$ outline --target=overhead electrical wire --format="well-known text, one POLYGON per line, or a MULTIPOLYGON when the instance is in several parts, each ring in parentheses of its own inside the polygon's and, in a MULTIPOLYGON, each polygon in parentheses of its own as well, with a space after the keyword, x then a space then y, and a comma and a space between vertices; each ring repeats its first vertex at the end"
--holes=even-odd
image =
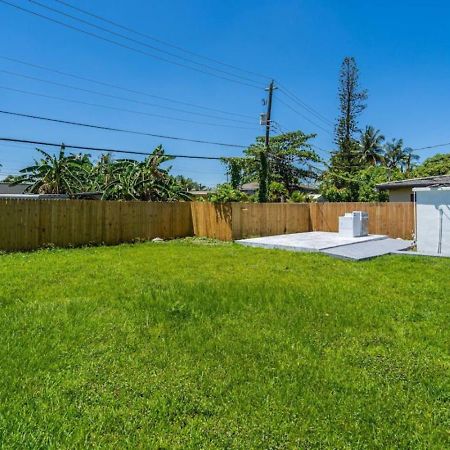
POLYGON ((51 122, 56 123, 102 130, 130 134, 153 137, 164 139, 202 144, 214 145, 231 148, 241 148, 245 149, 249 145, 234 144, 230 143, 218 142, 206 140, 194 139, 172 136, 140 131, 98 125, 65 120, 41 116, 2 110, 0 110, 0 114, 31 119, 51 122))
POLYGON ((241 79, 245 81, 258 83, 258 81, 222 70, 193 60, 159 48, 153 45, 150 45, 146 43, 109 29, 67 13, 56 8, 51 7, 36 0, 27 0, 31 3, 55 13, 89 26, 108 33, 125 40, 141 45, 150 49, 172 57, 177 58, 183 61, 203 67, 209 70, 211 70, 241 79))
MULTIPOLYGON (((18 143, 39 145, 51 147, 56 147, 60 148, 62 146, 69 149, 80 150, 94 151, 110 153, 117 153, 137 155, 148 156, 152 153, 151 152, 147 152, 117 149, 96 147, 76 145, 72 145, 63 143, 54 143, 42 141, 12 138, 0 137, 0 141, 18 143)), ((224 157, 201 156, 197 155, 167 154, 164 155, 173 158, 199 159, 204 160, 222 160, 224 157)))
MULTIPOLYGON (((119 33, 85 20, 44 4, 36 0, 29 0, 29 2, 56 13, 112 34, 124 39, 137 43, 177 58, 217 71, 248 81, 256 83, 256 81, 251 79, 203 64, 197 62, 169 52, 119 33)), ((0 2, 8 5, 22 11, 45 19, 66 27, 128 49, 136 52, 147 54, 141 50, 107 38, 60 21, 4 0, 0 0, 0 2)), ((327 124, 333 123, 316 110, 304 102, 297 96, 282 86, 279 86, 281 92, 298 105, 323 122, 327 124)), ((146 38, 158 41, 158 39, 152 37, 104 18, 100 15, 94 14, 63 1, 55 0, 56 2, 90 16, 131 32, 145 36, 146 38)), ((303 115, 286 103, 279 100, 292 110, 317 127, 324 131, 330 132, 315 122, 303 115)), ((199 70, 199 69, 181 64, 175 61, 168 60, 152 54, 147 55, 162 60, 166 62, 183 66, 193 70, 199 70)), ((184 52, 191 53, 190 51, 164 42, 160 40, 163 43, 184 52)), ((203 72, 213 76, 219 75, 208 72, 203 72)), ((226 78, 229 81, 238 82, 238 80, 226 78)), ((262 88, 262 86, 251 85, 253 87, 262 88)), ((238 70, 242 70, 235 66, 231 66, 238 70)), ((199 56, 205 59, 211 59, 205 57, 199 56)), ((259 74, 263 78, 269 78, 259 74)))
POLYGON ((7 70, 0 70, 0 73, 4 73, 13 76, 61 87, 76 90, 82 92, 93 94, 105 97, 129 102, 142 105, 166 109, 173 111, 205 117, 213 119, 230 121, 242 124, 256 125, 255 122, 245 121, 241 119, 235 119, 224 117, 216 116, 208 114, 195 112, 163 105, 156 104, 128 98, 106 93, 67 84, 44 79, 28 75, 7 70))
POLYGON ((2 55, 0 55, 0 58, 12 62, 35 68, 53 73, 99 85, 115 89, 134 94, 141 95, 148 97, 183 105, 214 112, 229 115, 246 118, 254 119, 254 116, 208 107, 192 103, 161 96, 147 93, 139 90, 131 89, 121 86, 90 78, 77 75, 41 65, 32 63, 2 55))
POLYGON ((106 109, 151 117, 156 117, 170 120, 196 124, 217 127, 250 130, 255 130, 255 128, 243 127, 238 126, 196 121, 188 119, 179 118, 152 113, 134 110, 95 103, 87 102, 80 100, 70 99, 62 97, 39 93, 0 85, 0 89, 7 90, 13 92, 44 98, 61 101, 65 102, 106 109))
MULTIPOLYGON (((333 122, 298 97, 297 95, 290 91, 285 87, 278 84, 278 86, 281 92, 293 101, 327 125, 333 126, 333 122)), ((113 22, 97 14, 93 14, 81 8, 73 6, 67 2, 60 0, 53 0, 67 7, 115 26, 136 34, 144 36, 152 40, 158 41, 159 40, 124 26, 123 26, 115 22, 113 22)), ((50 9, 61 14, 67 15, 67 14, 52 8, 46 6, 36 0, 29 0, 31 2, 50 9)), ((193 53, 187 50, 174 46, 179 50, 189 53, 193 53)), ((271 78, 263 75, 255 74, 267 80, 271 78)), ((245 81, 255 82, 255 80, 244 78, 245 81)), ((90 26, 96 26, 88 22, 87 22, 90 26)), ((233 66, 231 66, 238 70, 243 70, 233 66)), ((75 18, 75 20, 83 20, 79 18, 75 18)), ((172 47, 169 43, 163 43, 172 47)), ((73 16, 69 15, 69 17, 74 18, 73 16)), ((173 56, 179 56, 177 55, 170 54, 173 56)), ((109 29, 105 31, 111 32, 109 29)), ((144 45, 142 42, 136 41, 144 45)), ((100 29, 104 29, 101 26, 100 29)), ((228 74, 230 73, 226 72, 224 73, 228 74)))
POLYGON ((54 1, 74 10, 119 28, 132 33, 159 43, 172 48, 199 58, 242 72, 262 78, 269 81, 272 77, 238 67, 197 53, 191 51, 187 49, 173 44, 163 40, 135 30, 106 18, 98 14, 95 14, 64 1, 60 0, 54 0, 54 1))
POLYGON ((435 144, 418 148, 412 148, 413 151, 420 151, 437 148, 446 146, 450 146, 450 142, 446 143, 440 144, 435 144))
POLYGON ((112 44, 134 52, 148 56, 162 61, 192 70, 225 80, 257 89, 263 89, 263 87, 258 85, 249 83, 235 79, 230 78, 194 67, 158 56, 145 51, 122 43, 117 41, 83 29, 77 27, 37 12, 12 3, 5 0, 0 0, 0 3, 8 5, 18 10, 60 25, 64 27, 112 44))
MULTIPOLYGON (((147 53, 135 48, 90 32, 41 14, 14 4, 5 0, 0 0, 0 2, 25 12, 51 21, 69 28, 89 35, 137 52, 147 54, 147 53)), ((122 38, 130 40, 146 46, 148 46, 148 44, 133 39, 82 19, 51 7, 35 0, 29 0, 30 2, 52 11, 82 22, 101 30, 117 35, 122 38)), ((280 91, 284 93, 290 100, 301 106, 321 120, 331 124, 331 122, 311 107, 298 98, 296 95, 288 91, 285 87, 280 87, 280 91)), ((324 131, 329 132, 319 125, 296 110, 286 103, 279 100, 292 110, 316 126, 324 131)), ((175 61, 172 61, 162 58, 163 61, 189 68, 195 70, 199 70, 190 66, 186 66, 175 61)), ((91 14, 79 8, 74 7, 66 2, 58 2, 89 15, 91 14)), ((226 78, 229 81, 239 82, 238 80, 226 78)), ((149 54, 149 56, 162 59, 155 55, 149 54)), ((235 74, 230 74, 235 77, 244 78, 235 74)), ((181 56, 168 53, 172 56, 179 57, 181 56)), ((207 74, 216 76, 218 75, 207 72, 207 74)), ((252 85, 252 87, 263 88, 260 86, 252 85)), ((165 50, 157 49, 166 53, 165 50)), ((245 80, 255 81, 247 78, 245 80)), ((100 16, 96 17, 104 20, 100 16)), ((116 27, 121 25, 114 24, 116 27)), ((212 68, 217 71, 218 69, 212 68)))
POLYGON ((320 129, 328 134, 332 135, 331 131, 318 124, 314 121, 308 118, 308 117, 301 113, 286 102, 278 97, 277 100, 279 102, 288 108, 292 111, 305 119, 316 127, 320 129))
POLYGON ((319 120, 320 120, 325 124, 329 126, 334 126, 334 123, 312 107, 310 106, 293 93, 289 91, 284 87, 282 85, 278 84, 279 91, 289 98, 298 105, 313 115, 319 120))

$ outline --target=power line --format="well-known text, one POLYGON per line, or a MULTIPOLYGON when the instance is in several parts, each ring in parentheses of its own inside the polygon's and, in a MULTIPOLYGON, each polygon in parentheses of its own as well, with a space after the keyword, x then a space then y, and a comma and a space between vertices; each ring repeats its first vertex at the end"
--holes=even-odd
POLYGON ((147 106, 162 108, 170 110, 214 119, 231 121, 243 124, 247 124, 254 125, 254 122, 246 121, 239 119, 235 119, 211 115, 167 106, 147 102, 128 98, 84 88, 67 84, 44 79, 7 70, 0 70, 0 72, 17 77, 36 81, 52 85, 75 90, 83 92, 97 95, 118 100, 120 100, 147 106))
POLYGON ((183 105, 214 112, 223 114, 236 116, 253 119, 254 117, 249 115, 212 108, 196 104, 147 93, 142 91, 131 89, 121 86, 90 78, 77 75, 59 70, 13 58, 2 55, 0 55, 0 58, 12 62, 21 64, 30 67, 38 69, 84 81, 115 89, 134 94, 141 95, 148 97, 183 105))
POLYGON ((84 127, 106 131, 110 131, 131 134, 153 137, 164 139, 189 142, 195 143, 237 148, 246 148, 249 146, 237 144, 230 144, 221 142, 217 142, 205 140, 192 139, 172 136, 163 135, 139 131, 124 129, 92 124, 64 120, 29 114, 0 110, 0 114, 26 118, 51 122, 62 124, 84 127))
POLYGON ((174 61, 164 58, 122 43, 74 26, 50 17, 9 2, 5 0, 0 0, 0 3, 6 4, 18 10, 60 25, 64 27, 109 43, 131 51, 157 59, 162 61, 192 70, 222 79, 257 89, 262 89, 264 87, 248 83, 209 72, 174 61))
POLYGON ((88 106, 95 107, 117 111, 130 113, 131 114, 142 115, 152 117, 156 117, 171 120, 183 122, 209 126, 249 130, 255 130, 255 128, 243 127, 238 126, 196 121, 157 114, 122 108, 112 106, 72 99, 29 91, 9 87, 0 85, 0 89, 2 89, 18 93, 44 98, 88 106))
POLYGON ((95 14, 61 0, 53 0, 67 7, 104 22, 124 30, 167 46, 205 60, 246 73, 257 76, 266 80, 270 79, 271 77, 241 68, 203 55, 191 51, 163 40, 135 30, 131 28, 118 23, 97 14, 95 14))
POLYGON ((283 87, 279 85, 278 84, 280 92, 284 94, 298 105, 313 115, 327 125, 332 126, 334 125, 333 122, 324 116, 319 112, 300 99, 300 98, 293 93, 289 91, 284 87, 283 87))
MULTIPOLYGON (((39 145, 51 147, 56 147, 60 148, 63 144, 65 148, 77 150, 97 151, 99 152, 128 154, 137 155, 148 156, 152 153, 148 152, 144 152, 127 150, 123 150, 107 148, 91 147, 89 146, 71 145, 63 143, 52 143, 40 141, 18 139, 14 138, 10 138, 0 137, 0 141, 18 143, 39 145)), ((206 160, 222 160, 222 157, 199 156, 197 155, 182 155, 166 154, 164 155, 173 158, 197 159, 206 160)))
POLYGON ((312 120, 308 118, 308 117, 301 113, 290 105, 278 97, 277 100, 282 104, 287 107, 295 113, 302 117, 309 122, 318 128, 322 130, 331 135, 333 135, 332 134, 329 129, 326 129, 312 120))
POLYGON ((413 151, 420 151, 437 148, 446 146, 450 146, 450 142, 446 143, 440 144, 436 144, 423 147, 417 148, 412 148, 413 151))
POLYGON ((215 71, 250 82, 259 82, 252 79, 239 75, 201 63, 195 61, 162 49, 153 45, 150 45, 146 43, 117 32, 80 18, 44 4, 36 0, 28 0, 29 2, 39 6, 40 7, 89 26, 113 35, 125 40, 144 46, 153 50, 169 56, 174 57, 192 64, 195 64, 206 69, 215 71))

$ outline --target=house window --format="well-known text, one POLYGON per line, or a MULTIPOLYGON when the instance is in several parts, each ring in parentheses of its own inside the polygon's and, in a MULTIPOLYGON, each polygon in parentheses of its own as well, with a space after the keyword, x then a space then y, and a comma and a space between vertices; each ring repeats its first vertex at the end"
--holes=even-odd
POLYGON ((410 195, 410 200, 411 202, 415 202, 416 199, 415 194, 413 191, 410 195))

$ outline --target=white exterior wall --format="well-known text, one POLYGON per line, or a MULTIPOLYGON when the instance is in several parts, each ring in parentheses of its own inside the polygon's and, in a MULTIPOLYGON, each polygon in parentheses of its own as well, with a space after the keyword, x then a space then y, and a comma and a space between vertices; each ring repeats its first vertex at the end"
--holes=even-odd
POLYGON ((440 188, 415 188, 417 204, 416 202, 417 252, 434 253, 439 253, 450 256, 450 188, 446 187, 440 188))

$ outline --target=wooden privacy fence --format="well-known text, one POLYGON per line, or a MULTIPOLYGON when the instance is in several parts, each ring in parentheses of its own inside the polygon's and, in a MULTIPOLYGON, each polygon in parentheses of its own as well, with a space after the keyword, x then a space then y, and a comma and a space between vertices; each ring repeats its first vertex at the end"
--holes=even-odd
POLYGON ((171 203, 96 201, 84 200, 0 199, 0 250, 30 250, 49 245, 64 247, 91 244, 114 244, 139 240, 147 240, 157 237, 166 239, 192 236, 207 237, 228 241, 248 237, 312 231, 338 231, 338 216, 357 209, 369 212, 369 232, 373 234, 385 234, 395 238, 411 238, 414 228, 414 207, 412 203, 322 203, 300 204, 259 204, 249 203, 215 204, 204 202, 177 202, 171 203))
POLYGON ((28 250, 50 245, 62 247, 104 243, 113 244, 141 239, 146 240, 157 237, 170 238, 193 236, 193 230, 190 203, 128 202, 76 200, 0 199, 0 250, 28 250))
POLYGON ((347 203, 310 203, 311 231, 330 231, 334 232, 338 231, 339 216, 347 212, 358 211, 363 211, 368 212, 369 218, 369 233, 385 235, 395 238, 411 239, 414 232, 414 204, 409 202, 387 203, 376 203, 351 202, 347 203))
POLYGON ((195 235, 228 240, 290 233, 314 231, 338 231, 339 216, 345 213, 360 210, 368 212, 369 216, 369 233, 374 234, 381 234, 396 238, 410 239, 414 231, 414 204, 406 203, 312 203, 308 204, 270 203, 265 204, 245 203, 236 203, 224 205, 217 205, 209 203, 193 203, 194 229, 195 235))

